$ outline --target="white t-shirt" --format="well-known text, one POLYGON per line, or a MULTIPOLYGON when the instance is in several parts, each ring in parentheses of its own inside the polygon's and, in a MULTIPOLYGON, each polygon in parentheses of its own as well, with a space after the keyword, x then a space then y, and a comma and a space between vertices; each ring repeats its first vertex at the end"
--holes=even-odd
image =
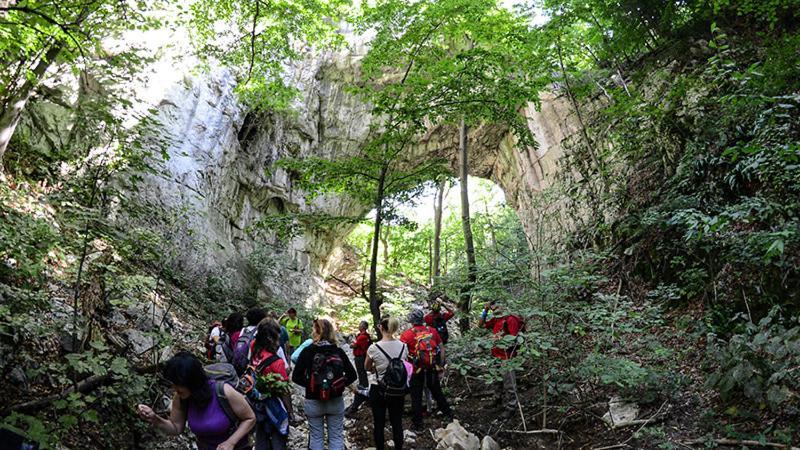
POLYGON ((211 331, 209 339, 212 342, 216 342, 217 339, 214 339, 220 337, 222 333, 221 327, 219 326, 215 326, 211 331))
POLYGON ((405 343, 398 340, 391 341, 382 341, 372 344, 368 349, 367 354, 374 362, 378 380, 382 379, 389 364, 389 358, 382 352, 385 352, 390 358, 398 357, 402 360, 406 360, 408 353, 408 349, 405 343), (375 346, 380 345, 380 349, 375 346))

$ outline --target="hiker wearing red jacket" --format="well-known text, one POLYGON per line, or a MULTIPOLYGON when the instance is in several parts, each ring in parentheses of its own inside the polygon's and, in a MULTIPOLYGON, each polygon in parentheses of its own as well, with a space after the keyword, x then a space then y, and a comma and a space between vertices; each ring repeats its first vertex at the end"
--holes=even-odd
POLYGON ((422 407, 422 397, 425 386, 429 389, 439 408, 444 415, 448 422, 452 421, 453 413, 441 389, 439 373, 441 361, 445 358, 444 350, 439 333, 432 327, 424 325, 424 312, 419 309, 414 309, 409 315, 409 321, 413 326, 401 335, 400 340, 408 346, 409 360, 414 364, 414 372, 411 378, 410 387, 412 406, 412 427, 416 430, 421 430, 423 426, 422 407))
POLYGON ((427 325, 436 329, 441 339, 443 344, 447 344, 449 337, 449 333, 447 323, 454 315, 454 311, 440 300, 437 300, 431 307, 431 312, 424 316, 424 320, 427 325), (445 312, 441 311, 444 306, 445 312))
POLYGON ((358 376, 358 385, 360 389, 365 389, 369 387, 368 375, 365 366, 365 361, 368 349, 371 343, 371 339, 367 331, 368 327, 368 323, 365 321, 361 321, 359 328, 359 333, 356 337, 352 346, 352 350, 354 357, 356 369, 358 376))
MULTIPOLYGON (((484 305, 484 309, 478 326, 492 330, 496 344, 491 351, 493 356, 501 360, 505 360, 515 357, 519 346, 517 342, 509 347, 498 343, 507 335, 517 336, 524 326, 524 321, 518 316, 511 314, 503 315, 502 307, 493 302, 484 305)), ((502 402, 505 410, 502 417, 507 418, 514 414, 517 402, 516 381, 515 370, 509 368, 504 372, 502 381, 495 384, 496 403, 502 402)))

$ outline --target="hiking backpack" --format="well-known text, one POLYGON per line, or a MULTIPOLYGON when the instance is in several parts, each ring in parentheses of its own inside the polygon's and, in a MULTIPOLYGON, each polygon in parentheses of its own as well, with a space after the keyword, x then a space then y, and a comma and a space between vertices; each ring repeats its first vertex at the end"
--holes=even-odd
POLYGON ((231 336, 227 333, 223 332, 217 345, 217 354, 220 355, 220 362, 226 362, 231 363, 233 359, 233 344, 231 340, 231 336))
POLYGON ((379 350, 389 361, 387 368, 383 376, 379 381, 379 385, 384 389, 384 395, 389 396, 401 396, 405 395, 408 389, 408 372, 404 362, 401 358, 407 346, 403 346, 400 353, 397 357, 390 357, 383 348, 376 344, 374 344, 379 350))
MULTIPOLYGON (((503 320, 503 328, 502 328, 504 335, 509 335, 508 324, 508 317, 514 317, 519 323, 519 328, 518 332, 524 332, 526 328, 526 324, 524 319, 517 315, 507 315, 503 320)), ((514 342, 511 346, 506 349, 506 354, 514 356, 521 345, 524 341, 524 337, 520 336, 515 336, 514 342)))
POLYGON ((441 338, 442 344, 447 344, 449 337, 449 331, 447 325, 447 321, 441 313, 437 318, 433 320, 433 325, 436 330, 441 338))
MULTIPOLYGON (((221 407, 230 421, 234 424, 238 424, 238 418, 232 410, 224 392, 224 384, 228 384, 244 395, 254 411, 264 409, 262 404, 272 396, 260 393, 256 388, 256 383, 258 375, 263 369, 281 358, 274 354, 261 362, 258 366, 248 365, 240 378, 232 364, 226 363, 217 363, 204 366, 204 371, 209 379, 215 381, 215 387, 214 392, 221 407)), ((264 421, 267 417, 257 415, 258 422, 264 421)))
POLYGON ((232 358, 231 362, 236 370, 237 374, 243 374, 249 363, 249 353, 251 344, 255 336, 258 327, 248 327, 242 330, 236 342, 233 347, 232 358))
POLYGON ((425 326, 424 329, 414 329, 414 335, 416 354, 414 358, 415 366, 418 370, 423 369, 431 369, 435 367, 438 361, 440 351, 439 344, 434 341, 434 335, 430 327, 425 326))
POLYGON ((311 367, 311 374, 309 382, 309 389, 311 393, 318 394, 320 399, 324 401, 342 394, 347 384, 344 371, 345 363, 342 358, 336 347, 323 350, 324 347, 320 347, 314 356, 311 367))
POLYGON ((209 379, 214 381, 214 393, 220 406, 231 423, 231 431, 236 429, 240 421, 232 409, 224 393, 224 385, 228 384, 238 391, 242 388, 240 379, 232 365, 228 363, 215 363, 203 367, 206 374, 209 379))

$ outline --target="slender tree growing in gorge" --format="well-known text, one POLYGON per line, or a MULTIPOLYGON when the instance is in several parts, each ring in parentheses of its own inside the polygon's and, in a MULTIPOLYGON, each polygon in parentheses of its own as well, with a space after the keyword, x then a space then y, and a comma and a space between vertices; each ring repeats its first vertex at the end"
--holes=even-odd
MULTIPOLYGON (((281 160, 278 165, 296 174, 295 185, 303 190, 308 199, 328 193, 343 194, 374 210, 375 214, 370 250, 368 291, 367 295, 375 327, 380 321, 382 300, 378 288, 378 268, 380 244, 384 225, 388 217, 392 217, 395 204, 409 201, 423 191, 424 183, 443 176, 443 161, 437 159, 421 160, 410 151, 410 142, 419 133, 419 129, 410 128, 385 128, 356 155, 332 160, 319 157, 281 160)), ((390 122, 385 126, 394 127, 401 122, 390 122)))
POLYGON ((447 181, 442 180, 437 183, 437 188, 434 200, 434 227, 432 249, 432 278, 432 285, 436 284, 438 279, 441 275, 441 238, 442 226, 443 204, 447 181))
MULTIPOLYGON (((472 292, 477 280, 477 272, 474 243, 471 222, 469 203, 468 185, 469 171, 468 148, 468 128, 463 119, 459 125, 459 171, 460 189, 461 219, 465 245, 465 249, 467 265, 467 284, 461 288, 460 303, 463 311, 469 311, 471 302, 472 292)), ((469 324, 469 318, 465 315, 460 322, 462 330, 468 328, 469 324)))

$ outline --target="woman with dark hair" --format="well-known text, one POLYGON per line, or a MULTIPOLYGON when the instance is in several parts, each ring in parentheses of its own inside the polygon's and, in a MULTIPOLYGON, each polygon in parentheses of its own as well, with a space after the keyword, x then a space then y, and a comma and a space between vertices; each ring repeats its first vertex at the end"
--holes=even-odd
MULTIPOLYGON (((266 376, 272 373, 276 374, 283 383, 289 380, 284 359, 279 356, 280 342, 280 324, 272 318, 267 317, 259 323, 256 336, 253 342, 250 354, 252 355, 250 365, 256 368, 257 376, 266 376)), ((288 431, 285 435, 269 418, 258 423, 256 429, 256 443, 255 450, 285 450, 288 438, 288 431)), ((275 393, 280 399, 291 423, 294 419, 290 394, 287 384, 287 389, 281 392, 275 393)))
POLYGON ((233 345, 237 341, 242 329, 244 326, 244 318, 242 314, 238 312, 232 312, 228 317, 223 324, 226 332, 230 337, 230 341, 233 345))
POLYGON ((222 395, 218 394, 217 382, 208 379, 199 360, 189 352, 180 352, 168 361, 163 370, 163 376, 172 383, 175 392, 173 399, 169 418, 161 418, 149 407, 142 404, 138 405, 138 415, 153 426, 169 435, 181 435, 187 422, 191 430, 197 437, 198 450, 231 450, 248 448, 248 434, 255 424, 255 416, 245 397, 228 384, 222 382, 222 395), (225 411, 223 402, 227 402, 232 417, 225 411))

